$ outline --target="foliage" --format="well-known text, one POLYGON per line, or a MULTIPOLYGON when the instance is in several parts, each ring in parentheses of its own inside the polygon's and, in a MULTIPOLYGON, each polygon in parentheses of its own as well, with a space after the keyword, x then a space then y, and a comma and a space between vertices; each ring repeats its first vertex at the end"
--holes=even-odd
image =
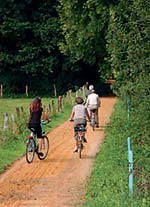
POLYGON ((114 7, 110 7, 110 22, 107 37, 107 48, 110 55, 108 59, 110 61, 113 72, 115 77, 118 81, 120 85, 124 85, 128 81, 134 82, 138 76, 138 74, 143 73, 147 74, 150 71, 148 66, 150 62, 148 56, 149 58, 149 23, 150 19, 149 18, 149 1, 137 0, 139 1, 131 0, 129 1, 120 1, 118 5, 114 7))
POLYGON ((87 81, 94 82, 92 83, 99 81, 99 65, 102 62, 105 55, 105 30, 107 26, 108 19, 105 1, 92 3, 92 1, 88 1, 84 3, 56 1, 34 1, 28 0, 24 1, 10 0, 2 0, 1 4, 0 23, 0 45, 1 49, 0 56, 0 83, 3 84, 4 94, 10 95, 15 94, 20 94, 24 93, 26 84, 29 86, 29 92, 33 95, 42 95, 53 94, 53 84, 55 84, 60 95, 61 95, 70 88, 72 89, 76 86, 80 87, 87 81), (68 53, 65 52, 66 48, 70 48, 68 53), (96 15, 94 11, 96 7, 96 15))
POLYGON ((90 64, 95 64, 97 60, 99 62, 105 54, 105 40, 104 36, 108 20, 108 10, 104 1, 82 1, 78 2, 74 0, 70 1, 60 0, 61 5, 60 14, 60 19, 62 23, 62 27, 65 38, 65 42, 60 44, 60 49, 67 54, 71 54, 71 56, 75 58, 75 62, 82 59, 86 62, 90 64))
POLYGON ((150 7, 150 2, 141 0, 132 0, 126 1, 120 0, 117 6, 110 6, 110 22, 108 31, 107 36, 107 50, 109 55, 107 59, 110 63, 113 73, 116 79, 116 82, 113 87, 115 93, 119 96, 126 102, 127 95, 131 100, 131 124, 129 133, 133 140, 133 144, 135 156, 135 173, 137 181, 136 185, 138 190, 143 197, 149 193, 150 185, 150 180, 148 171, 150 166, 149 157, 149 153, 148 146, 150 134, 150 109, 149 105, 150 97, 150 93, 149 82, 150 78, 149 67, 150 63, 149 54, 149 25, 150 21, 149 17, 150 7))
MULTIPOLYGON (((37 87, 42 90, 41 83, 43 80, 49 89, 48 84, 49 80, 46 76, 51 74, 54 69, 59 62, 59 58, 60 54, 57 47, 57 42, 60 37, 58 16, 56 10, 57 2, 49 1, 42 2, 40 1, 32 1, 28 0, 24 1, 11 0, 1 1, 1 11, 0 15, 1 19, 0 24, 0 37, 1 51, 0 55, 1 65, 1 77, 0 81, 5 87, 10 88, 12 92, 22 92, 26 84, 30 86, 34 91, 37 87), (39 83, 39 75, 41 77, 40 86, 39 83), (16 91, 16 90, 20 88, 20 91, 16 91)), ((45 91, 47 89, 44 87, 45 91)))

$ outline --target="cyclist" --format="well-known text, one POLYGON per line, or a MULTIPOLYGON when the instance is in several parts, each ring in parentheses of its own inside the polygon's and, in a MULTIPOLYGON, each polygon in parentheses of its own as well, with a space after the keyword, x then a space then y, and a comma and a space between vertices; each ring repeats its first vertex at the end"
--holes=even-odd
MULTIPOLYGON (((75 127, 79 124, 83 124, 85 126, 87 125, 86 118, 87 117, 89 121, 90 119, 90 117, 87 109, 83 104, 84 101, 83 100, 81 97, 76 97, 75 101, 76 103, 77 104, 73 107, 70 118, 70 121, 74 121, 74 127, 75 127)), ((76 137, 76 133, 74 133, 74 137, 76 141, 76 145, 74 151, 72 152, 78 152, 78 141, 76 137)), ((84 136, 84 142, 88 142, 87 141, 84 136)))
POLYGON ((92 93, 88 95, 86 102, 86 107, 89 109, 90 113, 90 118, 91 116, 91 110, 96 109, 96 127, 99 128, 99 120, 98 113, 98 109, 100 106, 100 99, 98 95, 98 93, 97 95, 94 89, 92 89, 91 92, 92 93))
POLYGON ((29 107, 30 114, 29 118, 28 127, 29 129, 34 128, 36 135, 37 133, 38 143, 38 152, 42 157, 43 155, 42 151, 41 153, 42 147, 42 140, 43 142, 42 135, 41 118, 43 109, 42 105, 41 100, 40 98, 35 98, 32 102, 29 107))
POLYGON ((92 91, 93 89, 94 91, 94 86, 92 85, 90 85, 88 89, 86 91, 85 95, 84 106, 86 103, 88 95, 90 95, 92 91))

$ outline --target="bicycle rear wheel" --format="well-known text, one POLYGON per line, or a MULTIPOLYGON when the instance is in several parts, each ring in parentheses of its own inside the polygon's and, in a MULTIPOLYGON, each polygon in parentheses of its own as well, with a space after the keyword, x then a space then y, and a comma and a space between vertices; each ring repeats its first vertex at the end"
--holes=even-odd
POLYGON ((93 120, 90 124, 94 132, 95 128, 95 121, 93 120))
POLYGON ((49 151, 49 141, 47 136, 45 134, 43 137, 42 150, 41 150, 42 154, 40 153, 39 155, 38 153, 38 157, 40 160, 44 160, 47 156, 49 151))
POLYGON ((78 146, 79 157, 81 160, 82 155, 83 145, 81 141, 78 146))
POLYGON ((92 114, 91 123, 90 124, 94 132, 95 128, 95 116, 96 115, 92 114))
POLYGON ((95 129, 95 123, 93 123, 92 128, 94 132, 95 129))
POLYGON ((27 142, 26 149, 26 160, 29 164, 30 163, 33 161, 35 153, 35 144, 34 140, 30 138, 27 142))

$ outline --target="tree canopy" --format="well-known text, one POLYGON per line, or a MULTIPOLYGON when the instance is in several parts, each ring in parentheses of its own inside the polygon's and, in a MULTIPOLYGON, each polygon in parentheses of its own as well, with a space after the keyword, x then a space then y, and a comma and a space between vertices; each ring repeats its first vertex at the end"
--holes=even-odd
POLYGON ((0 27, 0 81, 10 93, 23 92, 26 84, 30 86, 30 90, 34 93, 50 94, 54 83, 61 93, 76 86, 80 87, 87 81, 90 83, 95 84, 101 80, 106 80, 110 76, 114 76, 119 86, 124 85, 127 81, 132 82, 136 81, 139 74, 144 75, 148 73, 149 57, 149 0, 129 0, 125 1, 121 0, 84 0, 80 1, 74 0, 41 1, 37 0, 27 0, 23 1, 13 0, 1 0, 0 27))

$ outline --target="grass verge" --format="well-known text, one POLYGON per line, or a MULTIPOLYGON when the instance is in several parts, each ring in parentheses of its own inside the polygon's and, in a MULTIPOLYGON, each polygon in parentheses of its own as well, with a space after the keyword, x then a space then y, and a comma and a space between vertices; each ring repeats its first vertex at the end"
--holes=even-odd
POLYGON ((99 152, 96 157, 93 167, 92 174, 87 184, 87 191, 85 201, 86 202, 80 206, 82 207, 146 207, 150 206, 150 202, 148 197, 143 197, 139 195, 136 188, 135 181, 133 187, 133 194, 129 196, 128 183, 128 162, 127 141, 128 133, 127 113, 125 107, 121 101, 119 101, 115 108, 115 112, 112 114, 110 125, 106 129, 106 135, 105 140, 102 145, 99 152))

